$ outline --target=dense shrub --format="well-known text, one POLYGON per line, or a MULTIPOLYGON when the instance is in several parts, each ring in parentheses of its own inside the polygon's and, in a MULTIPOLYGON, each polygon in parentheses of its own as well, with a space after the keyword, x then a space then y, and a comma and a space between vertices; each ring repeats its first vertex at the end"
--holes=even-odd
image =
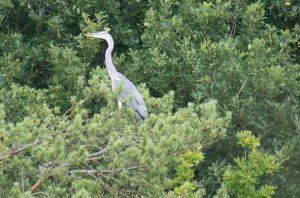
POLYGON ((300 176, 298 172, 300 148, 299 100, 300 96, 299 2, 295 0, 288 1, 218 0, 198 1, 194 0, 180 1, 173 0, 141 1, 136 0, 122 1, 117 0, 96 2, 59 0, 52 1, 2 0, 0 7, 0 197, 63 196, 86 197, 106 196, 111 197, 138 196, 157 197, 161 196, 218 197, 271 197, 300 197, 298 185, 300 176), (132 111, 126 107, 119 111, 116 102, 118 91, 111 92, 110 81, 103 62, 106 45, 103 41, 85 39, 84 33, 105 30, 111 32, 115 40, 114 62, 118 69, 138 86, 144 97, 151 116, 140 125, 136 124, 132 111), (258 144, 246 144, 250 140, 258 144))

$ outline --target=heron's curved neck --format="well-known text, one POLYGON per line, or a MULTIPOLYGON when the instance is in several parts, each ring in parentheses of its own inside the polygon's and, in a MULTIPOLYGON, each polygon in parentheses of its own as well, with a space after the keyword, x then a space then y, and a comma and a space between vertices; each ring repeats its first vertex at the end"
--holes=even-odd
POLYGON ((112 61, 112 53, 114 46, 113 39, 111 38, 109 38, 107 39, 108 47, 105 54, 105 61, 107 69, 111 79, 118 78, 118 73, 112 61))

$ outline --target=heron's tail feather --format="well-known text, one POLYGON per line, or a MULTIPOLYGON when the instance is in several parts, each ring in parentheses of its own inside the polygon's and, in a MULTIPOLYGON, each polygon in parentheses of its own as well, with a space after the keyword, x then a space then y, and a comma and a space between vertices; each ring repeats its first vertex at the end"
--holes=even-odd
POLYGON ((145 105, 139 105, 136 109, 135 113, 136 111, 136 117, 138 117, 138 116, 142 118, 143 120, 148 117, 148 113, 147 109, 145 105))

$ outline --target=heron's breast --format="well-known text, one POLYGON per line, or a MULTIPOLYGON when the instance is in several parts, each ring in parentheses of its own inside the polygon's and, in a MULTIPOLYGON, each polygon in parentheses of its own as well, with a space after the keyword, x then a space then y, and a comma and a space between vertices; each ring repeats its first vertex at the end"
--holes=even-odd
POLYGON ((120 78, 118 77, 116 77, 112 79, 112 89, 114 89, 121 85, 121 81, 122 82, 120 78))

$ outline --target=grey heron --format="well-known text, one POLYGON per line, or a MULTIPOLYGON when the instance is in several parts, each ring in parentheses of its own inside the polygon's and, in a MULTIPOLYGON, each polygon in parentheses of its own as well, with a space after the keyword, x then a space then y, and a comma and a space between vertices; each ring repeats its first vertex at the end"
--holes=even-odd
POLYGON ((148 112, 146 107, 142 96, 137 89, 136 86, 121 73, 117 71, 113 63, 112 58, 112 53, 114 46, 114 42, 112 37, 109 33, 105 31, 101 31, 101 32, 90 33, 86 34, 87 37, 91 37, 103 39, 108 43, 108 48, 106 49, 105 56, 105 62, 112 84, 112 90, 116 89, 120 86, 122 86, 122 90, 118 97, 118 104, 121 109, 122 103, 125 103, 131 108, 135 111, 135 115, 138 122, 140 122, 144 120, 144 119, 148 117, 148 112))

